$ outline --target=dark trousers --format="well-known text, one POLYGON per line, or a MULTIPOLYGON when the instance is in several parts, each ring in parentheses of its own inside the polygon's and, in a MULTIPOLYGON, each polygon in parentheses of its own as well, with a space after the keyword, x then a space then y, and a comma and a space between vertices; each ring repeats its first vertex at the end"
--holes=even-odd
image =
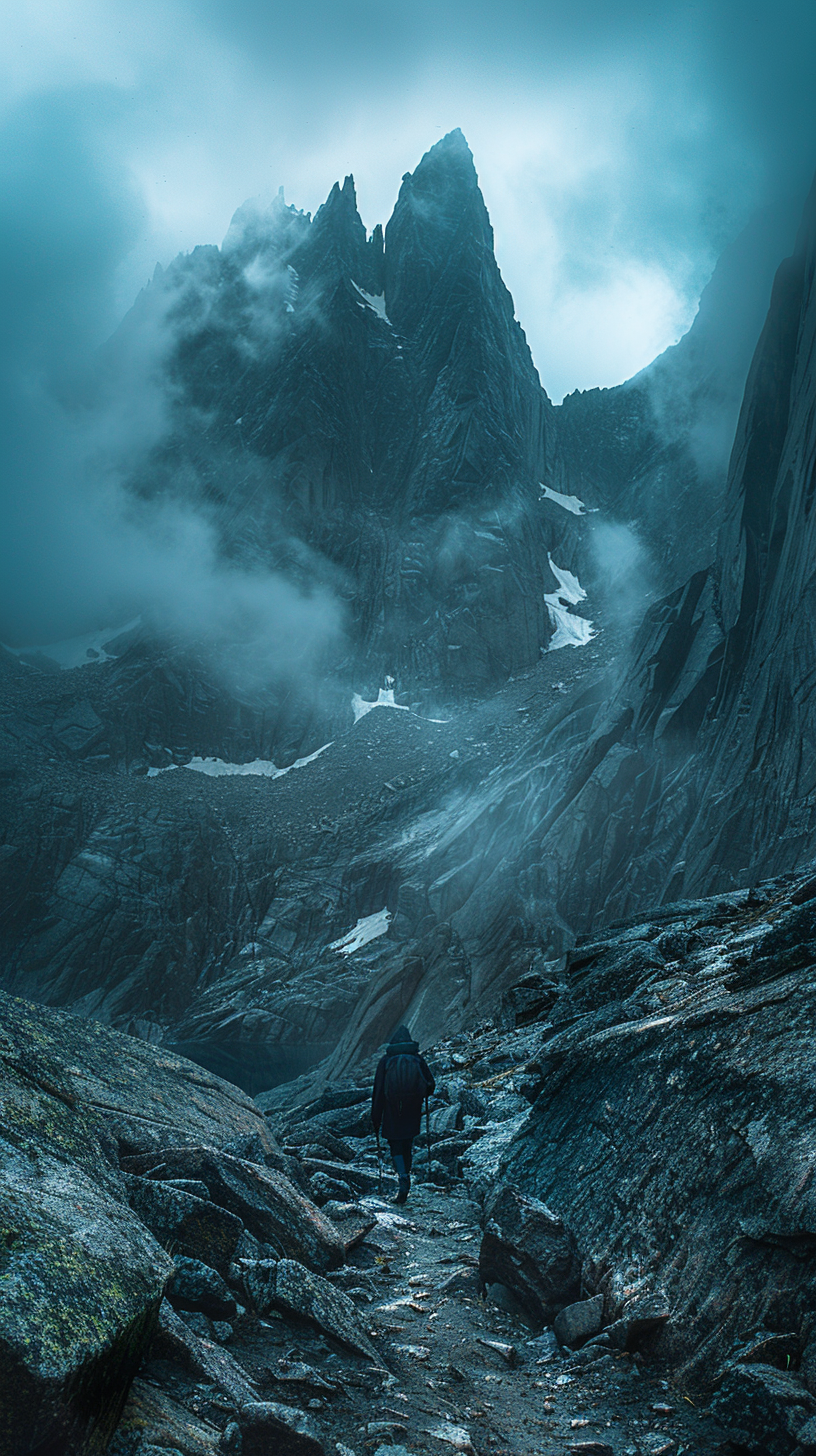
POLYGON ((398 1174, 410 1173, 412 1165, 412 1145, 413 1139, 388 1140, 393 1164, 398 1174))

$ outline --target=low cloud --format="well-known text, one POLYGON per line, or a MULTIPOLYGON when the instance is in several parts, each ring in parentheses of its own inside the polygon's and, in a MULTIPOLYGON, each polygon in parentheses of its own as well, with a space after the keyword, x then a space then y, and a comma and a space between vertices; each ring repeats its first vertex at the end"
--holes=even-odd
POLYGON ((599 595, 603 603, 606 622, 630 629, 639 623, 650 600, 654 594, 656 585, 654 567, 649 552, 635 530, 625 523, 610 521, 593 521, 590 536, 590 547, 599 595))
MULTIPOLYGON (((194 452, 186 452, 175 434, 173 356, 181 341, 217 318, 216 254, 154 281, 112 344, 96 347, 118 264, 133 235, 135 204, 126 179, 111 172, 77 121, 84 109, 75 97, 28 107, 12 119, 6 130, 4 206, 27 218, 28 230, 4 229, 5 329, 0 365, 5 453, 0 548, 0 634, 13 645, 33 645, 124 622, 139 612, 154 629, 191 642, 208 643, 222 669, 258 679, 309 671, 342 637, 342 616, 326 566, 299 541, 282 538, 271 545, 296 566, 293 572, 235 563, 227 553, 217 510, 207 504, 194 452)), ((277 274, 269 263, 246 281, 249 318, 245 347, 260 345, 253 332, 284 310, 292 281, 284 263, 277 274)), ((228 494, 236 461, 216 442, 205 450, 209 486, 215 478, 228 494)), ((264 461, 243 455, 240 486, 272 491, 264 461)), ((207 417, 193 414, 188 430, 206 431, 207 417)))

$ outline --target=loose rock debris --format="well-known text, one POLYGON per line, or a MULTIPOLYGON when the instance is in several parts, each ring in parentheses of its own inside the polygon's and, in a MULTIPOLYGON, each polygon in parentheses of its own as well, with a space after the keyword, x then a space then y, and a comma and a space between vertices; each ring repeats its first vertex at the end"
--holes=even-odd
MULTIPOLYGON (((707 1409, 688 1404, 640 1354, 585 1344, 600 1320, 597 1298, 565 1304, 570 1335, 581 1347, 573 1351, 535 1323, 507 1289, 495 1283, 486 1296, 478 1265, 484 1240, 496 1258, 498 1222, 484 1235, 489 1219, 457 1159, 435 1183, 420 1166, 405 1210, 394 1209, 390 1184, 345 1203, 327 1199, 320 1216, 365 1231, 347 1246, 344 1265, 318 1273, 262 1244, 250 1252, 243 1237, 226 1279, 238 1308, 235 1318, 208 1340, 193 1328, 194 1312, 169 1309, 162 1326, 183 1324, 191 1348, 229 1357, 229 1376, 220 1377, 215 1362, 160 1344, 142 1370, 111 1449, 113 1456, 140 1456, 169 1442, 184 1456, 239 1456, 272 1451, 283 1456, 445 1456, 446 1450, 477 1456, 699 1456, 725 1450, 723 1432, 707 1409), (236 1392, 235 1371, 240 1368, 254 1398, 236 1392), (189 1435, 180 1432, 179 1410, 191 1417, 189 1435)), ((377 1171, 373 1137, 353 1137, 332 1129, 330 1114, 322 1107, 305 1120, 303 1110, 269 1119, 283 1158, 295 1158, 331 1140, 348 1188, 364 1188, 377 1171), (288 1142, 287 1123, 299 1127, 298 1144, 288 1142)), ((565 1268, 564 1289, 570 1297, 576 1290, 573 1262, 557 1220, 495 1195, 487 1210, 544 1232, 565 1268)), ((491 1090, 482 1093, 483 1115, 459 1141, 466 1150, 491 1134, 491 1090)), ((348 1123, 348 1104, 338 1110, 338 1121, 348 1123)), ((508 1097, 501 1082, 494 1099, 508 1097)), ((313 1188, 320 1170, 303 1186, 313 1188)))

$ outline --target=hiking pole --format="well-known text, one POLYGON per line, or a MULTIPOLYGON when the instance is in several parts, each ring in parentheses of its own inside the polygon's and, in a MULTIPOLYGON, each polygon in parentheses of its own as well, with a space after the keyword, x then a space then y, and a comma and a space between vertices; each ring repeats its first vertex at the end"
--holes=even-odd
POLYGON ((382 1193, 383 1181, 382 1160, 379 1129, 377 1128, 375 1131, 377 1151, 378 1171, 378 1191, 382 1193))
POLYGON ((430 1134, 429 1111, 429 1096, 426 1095, 425 1103, 426 1109, 426 1131, 428 1162, 428 1181, 431 1182, 431 1143, 430 1134))

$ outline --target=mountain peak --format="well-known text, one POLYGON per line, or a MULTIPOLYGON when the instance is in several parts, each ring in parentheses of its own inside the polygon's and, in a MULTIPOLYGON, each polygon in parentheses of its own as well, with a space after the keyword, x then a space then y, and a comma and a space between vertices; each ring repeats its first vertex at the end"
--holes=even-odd
POLYGON ((403 183, 423 193, 433 191, 442 185, 446 190, 457 182, 469 191, 478 188, 478 183, 473 156, 461 130, 457 128, 438 140, 424 155, 413 173, 404 174, 403 183))
POLYGON ((450 268, 478 278, 485 253, 492 255, 492 230, 479 186, 473 158, 463 133, 457 128, 438 141, 422 158, 414 172, 405 174, 394 211, 386 230, 386 292, 391 317, 397 327, 410 334, 419 316, 424 312, 431 289, 450 268))
POLYGON ((436 143, 429 150, 425 155, 430 156, 436 153, 459 154, 473 160, 472 155, 466 139, 461 129, 457 127, 446 134, 436 143))
POLYGON ((342 188, 338 182, 334 183, 326 201, 319 210, 317 216, 340 210, 356 216, 357 208, 356 190, 353 175, 349 174, 345 177, 342 188))

